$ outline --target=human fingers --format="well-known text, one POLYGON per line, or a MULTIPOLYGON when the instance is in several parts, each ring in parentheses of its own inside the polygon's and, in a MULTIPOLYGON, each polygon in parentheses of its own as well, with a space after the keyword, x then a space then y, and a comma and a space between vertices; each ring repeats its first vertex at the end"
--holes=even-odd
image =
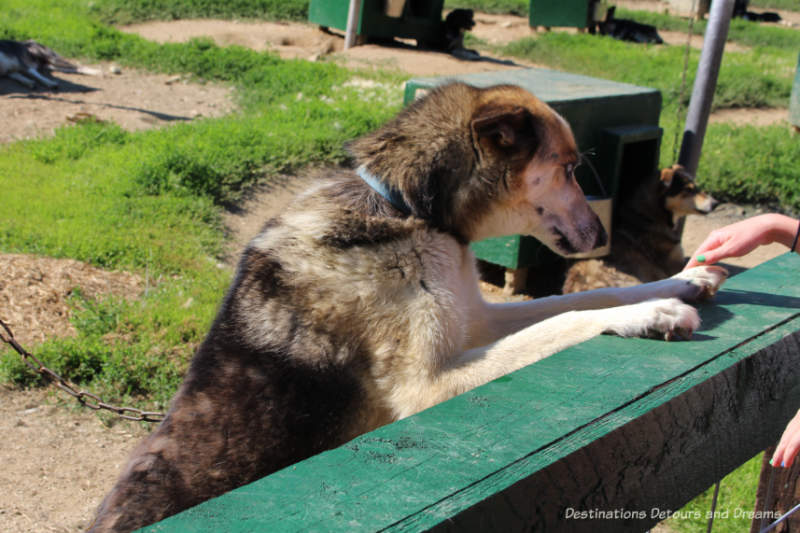
POLYGON ((689 261, 684 268, 684 270, 701 265, 705 265, 712 264, 716 261, 716 257, 713 251, 722 245, 726 240, 723 236, 716 232, 712 232, 701 244, 690 257, 689 261))
POLYGON ((800 449, 800 410, 791 421, 790 421, 783 433, 779 443, 770 462, 773 466, 780 467, 791 467, 797 454, 800 449))

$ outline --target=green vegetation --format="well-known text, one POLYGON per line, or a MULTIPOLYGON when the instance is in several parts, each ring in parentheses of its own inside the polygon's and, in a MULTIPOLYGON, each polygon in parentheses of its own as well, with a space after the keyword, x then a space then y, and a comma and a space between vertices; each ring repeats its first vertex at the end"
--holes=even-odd
POLYGON ((750 9, 755 10, 778 9, 790 11, 798 11, 800 8, 796 0, 757 0, 750 3, 750 9))
MULTIPOLYGON (((478 11, 490 13, 508 13, 527 16, 529 12, 530 0, 445 0, 445 9, 466 8, 470 8, 478 11)), ((759 0, 755 2, 751 2, 749 10, 760 11, 771 9, 780 9, 790 11, 796 11, 800 10, 800 6, 796 0, 759 0)), ((620 18, 629 18, 630 11, 626 10, 618 10, 617 15, 620 18), (621 13, 626 13, 625 17, 621 13)), ((636 11, 633 13, 646 13, 642 11, 636 11)), ((658 26, 663 29, 675 29, 669 28, 658 26)))
POLYGON ((136 21, 184 19, 202 17, 231 18, 256 18, 270 20, 306 20, 308 12, 308 0, 231 0, 223 2, 208 0, 197 0, 193 1, 179 0, 96 0, 90 9, 94 14, 98 14, 105 22, 124 24, 136 21))
POLYGON ((795 213, 800 212, 800 180, 797 173, 800 168, 800 151, 797 138, 789 134, 786 126, 757 127, 753 126, 736 127, 728 124, 712 124, 707 133, 703 149, 703 156, 698 174, 698 184, 713 192, 715 196, 727 201, 762 205, 774 210, 787 210, 795 213))
POLYGON ((487 13, 496 13, 513 14, 523 16, 527 16, 529 11, 529 0, 445 0, 445 9, 465 8, 487 13))
MULTIPOLYGON (((747 513, 754 511, 755 498, 761 466, 762 454, 758 454, 736 470, 722 479, 714 515, 713 531, 717 533, 737 533, 749 530, 751 522, 747 517, 747 513)), ((675 516, 667 521, 668 526, 675 531, 682 533, 696 533, 700 531, 706 531, 715 489, 713 485, 679 511, 675 516)))
MULTIPOLYGON (((772 25, 765 25, 736 18, 731 21, 728 36, 728 40, 744 46, 763 48, 776 48, 795 53, 800 47, 800 33, 796 29, 779 27, 772 25)), ((643 23, 652 25, 661 30, 675 31, 688 33, 690 23, 688 19, 662 13, 624 9, 618 9, 616 13, 617 18, 631 19, 643 23)), ((707 20, 700 20, 692 23, 692 35, 696 37, 704 35, 707 25, 707 20)))
MULTIPOLYGON (((550 32, 542 35, 513 42, 502 49, 504 53, 564 70, 660 89, 664 97, 664 107, 668 110, 678 103, 685 50, 681 47, 657 46, 636 46, 607 37, 550 32)), ((724 56, 714 103, 714 108, 741 107, 777 107, 786 105, 791 89, 791 78, 785 74, 795 62, 780 54, 762 51, 756 60, 745 54, 729 54, 724 56)), ((687 103, 699 59, 699 51, 692 49, 687 74, 689 90, 685 91, 683 104, 687 103)))

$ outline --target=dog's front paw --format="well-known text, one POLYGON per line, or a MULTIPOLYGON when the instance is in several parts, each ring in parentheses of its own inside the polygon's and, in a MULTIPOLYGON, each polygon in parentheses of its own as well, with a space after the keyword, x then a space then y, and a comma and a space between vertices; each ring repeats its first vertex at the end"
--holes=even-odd
POLYGON ((725 268, 713 265, 701 266, 682 271, 668 279, 674 280, 680 283, 677 287, 677 292, 674 296, 678 297, 686 301, 696 301, 709 299, 715 295, 719 288, 728 277, 728 272, 725 268))
POLYGON ((696 309, 676 298, 649 300, 641 303, 612 308, 614 315, 610 326, 606 331, 623 336, 637 336, 653 338, 662 338, 669 341, 678 338, 688 339, 700 324, 700 318, 696 309))

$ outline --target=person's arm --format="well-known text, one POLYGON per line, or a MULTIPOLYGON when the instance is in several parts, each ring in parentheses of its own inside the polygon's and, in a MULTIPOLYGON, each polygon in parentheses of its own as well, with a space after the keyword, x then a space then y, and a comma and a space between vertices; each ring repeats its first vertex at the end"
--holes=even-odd
POLYGON ((797 237, 800 232, 800 224, 797 220, 787 216, 778 214, 765 214, 746 219, 713 231, 709 235, 692 255, 685 268, 690 268, 703 264, 708 265, 729 257, 739 257, 745 255, 759 246, 776 242, 783 244, 794 251, 798 249, 797 237))

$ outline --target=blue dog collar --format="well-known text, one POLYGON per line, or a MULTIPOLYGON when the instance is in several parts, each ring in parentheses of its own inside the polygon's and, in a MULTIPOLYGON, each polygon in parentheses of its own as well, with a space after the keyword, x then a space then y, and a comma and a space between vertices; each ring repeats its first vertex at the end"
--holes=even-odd
POLYGON ((388 201, 392 206, 405 215, 411 215, 411 209, 403 198, 401 193, 397 190, 389 187, 375 176, 366 171, 365 166, 360 166, 356 171, 357 175, 376 192, 388 201))

